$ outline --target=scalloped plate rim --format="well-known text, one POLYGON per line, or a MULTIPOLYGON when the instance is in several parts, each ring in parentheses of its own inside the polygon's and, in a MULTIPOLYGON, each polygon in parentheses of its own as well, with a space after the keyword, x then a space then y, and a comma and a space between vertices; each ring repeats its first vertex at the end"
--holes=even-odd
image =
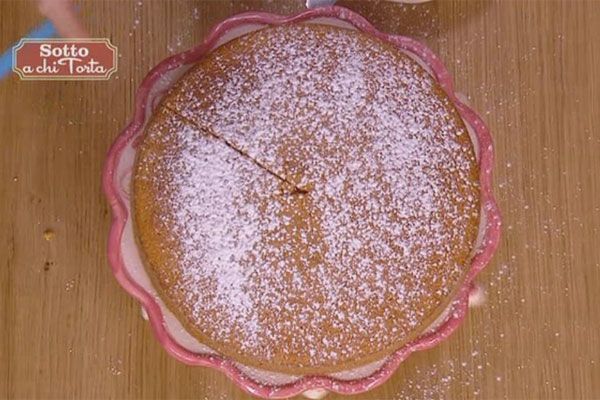
POLYGON ((378 30, 359 14, 339 6, 312 9, 289 16, 260 12, 248 12, 232 16, 213 27, 204 40, 194 48, 169 57, 161 62, 146 75, 135 95, 135 112, 132 120, 116 139, 108 152, 102 178, 103 188, 112 211, 112 218, 108 243, 108 257, 113 273, 123 289, 140 302, 146 311, 154 333, 161 344, 170 355, 187 364, 214 368, 221 371, 242 389, 251 394, 266 398, 285 398, 300 394, 308 389, 324 389, 342 394, 354 394, 364 392, 384 383, 412 352, 431 348, 448 337, 463 321, 467 313, 469 293, 475 277, 490 261, 498 245, 500 236, 501 218, 492 190, 493 145, 489 131, 483 121, 473 110, 458 99, 449 73, 439 58, 425 45, 408 37, 383 33, 378 30), (196 61, 210 50, 227 31, 242 24, 278 25, 306 21, 322 17, 338 19, 415 55, 428 65, 436 79, 457 108, 461 116, 474 130, 479 146, 480 184, 482 207, 486 220, 481 247, 472 260, 470 269, 462 286, 454 301, 453 311, 448 319, 434 331, 404 346, 388 357, 384 365, 371 375, 359 379, 347 381, 325 376, 304 376, 291 383, 280 385, 265 385, 255 381, 240 371, 231 360, 219 356, 195 354, 184 348, 172 339, 163 325, 163 316, 159 306, 152 296, 129 276, 124 265, 120 245, 126 221, 129 217, 124 199, 119 195, 115 172, 122 150, 144 125, 148 96, 152 87, 163 74, 185 64, 196 61))

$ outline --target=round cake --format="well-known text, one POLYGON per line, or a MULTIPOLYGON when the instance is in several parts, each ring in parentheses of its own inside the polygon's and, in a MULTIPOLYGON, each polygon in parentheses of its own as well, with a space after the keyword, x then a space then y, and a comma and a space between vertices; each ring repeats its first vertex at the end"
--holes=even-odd
POLYGON ((339 372, 382 359, 420 335, 447 309, 468 272, 478 230, 480 213, 477 160, 469 132, 451 101, 435 81, 415 60, 391 45, 354 30, 316 24, 297 24, 259 29, 216 48, 185 74, 167 93, 146 127, 136 155, 133 204, 136 237, 152 282, 162 300, 197 340, 238 363, 266 370, 297 375, 339 372))

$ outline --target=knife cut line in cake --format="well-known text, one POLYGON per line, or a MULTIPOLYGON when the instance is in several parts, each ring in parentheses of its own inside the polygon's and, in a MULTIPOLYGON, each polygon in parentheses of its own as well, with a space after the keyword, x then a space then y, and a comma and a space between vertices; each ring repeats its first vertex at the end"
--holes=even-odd
POLYGON ((218 140, 234 151, 241 155, 243 157, 249 160, 261 169, 265 171, 286 185, 290 186, 291 190, 286 192, 282 190, 282 194, 294 195, 303 194, 308 194, 310 191, 310 185, 301 186, 296 184, 282 174, 278 173, 250 155, 222 136, 216 133, 211 129, 207 127, 198 125, 196 122, 176 112, 176 110, 170 109, 175 113, 183 120, 192 125, 201 132, 206 134, 218 140))

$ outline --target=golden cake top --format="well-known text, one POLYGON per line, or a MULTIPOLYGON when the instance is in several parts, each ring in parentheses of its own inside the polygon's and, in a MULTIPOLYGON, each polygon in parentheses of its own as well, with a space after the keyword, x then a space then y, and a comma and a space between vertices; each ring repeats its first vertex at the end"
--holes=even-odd
POLYGON ((155 286, 163 299, 193 335, 216 350, 244 364, 287 373, 310 373, 338 371, 379 359, 419 335, 446 308, 469 267, 471 252, 477 233, 479 210, 478 174, 474 150, 464 123, 437 83, 416 62, 392 46, 359 32, 322 25, 303 24, 261 29, 213 50, 171 89, 150 122, 138 153, 134 181, 134 208, 137 235, 155 286))

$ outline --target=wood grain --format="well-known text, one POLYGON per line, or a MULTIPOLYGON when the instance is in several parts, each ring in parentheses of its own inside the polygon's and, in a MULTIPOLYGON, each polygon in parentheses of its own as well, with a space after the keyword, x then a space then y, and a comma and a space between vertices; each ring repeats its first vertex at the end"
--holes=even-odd
MULTIPOLYGON (((428 398, 600 399, 600 318, 596 307, 600 301, 600 113, 600 1, 455 1, 437 0, 424 5, 407 6, 377 1, 340 1, 363 14, 382 30, 413 36, 427 43, 440 55, 453 74, 457 87, 489 123, 496 145, 496 193, 504 216, 504 233, 498 254, 479 280, 487 292, 487 304, 472 311, 461 329, 440 347, 411 356, 388 383, 358 398, 391 400, 428 398)), ((234 13, 256 9, 288 13, 303 9, 303 1, 97 1, 81 2, 82 17, 94 36, 110 37, 121 52, 119 73, 107 82, 21 82, 14 76, 0 83, 0 398, 177 398, 215 400, 248 398, 221 374, 208 369, 187 367, 169 357, 156 342, 147 323, 141 319, 139 305, 118 286, 110 271, 105 251, 110 214, 100 187, 100 175, 108 147, 131 116, 134 91, 146 72, 165 56, 196 44, 213 24, 234 13), (55 233, 49 242, 43 235, 47 229, 55 233)), ((5 48, 40 20, 32 1, 0 1, 0 48, 5 48)))

